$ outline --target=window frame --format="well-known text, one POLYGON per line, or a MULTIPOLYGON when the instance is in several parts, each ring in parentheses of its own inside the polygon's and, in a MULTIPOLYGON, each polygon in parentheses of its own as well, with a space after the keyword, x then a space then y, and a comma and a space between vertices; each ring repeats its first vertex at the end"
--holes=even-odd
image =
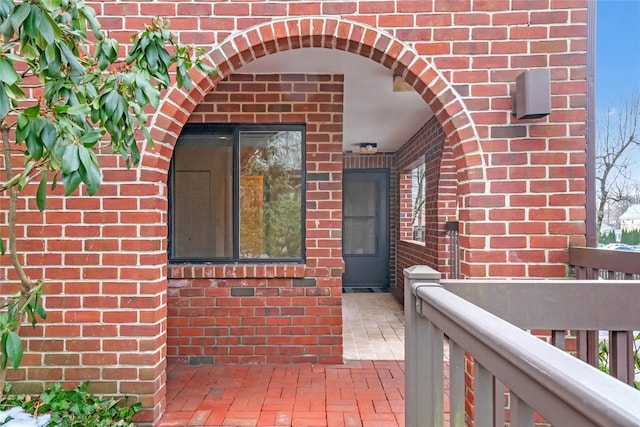
POLYGON ((167 247, 169 263, 176 264, 198 263, 217 264, 301 264, 306 263, 306 125, 302 123, 287 123, 261 124, 239 123, 226 124, 206 123, 188 123, 183 128, 176 142, 176 147, 183 136, 210 134, 227 134, 232 135, 232 250, 233 257, 181 257, 175 255, 174 238, 175 222, 175 156, 171 157, 168 175, 168 243, 167 247), (240 258, 240 188, 240 133, 247 131, 260 132, 297 131, 301 132, 301 184, 301 203, 300 210, 301 218, 300 229, 301 233, 300 252, 300 257, 284 258, 240 258))

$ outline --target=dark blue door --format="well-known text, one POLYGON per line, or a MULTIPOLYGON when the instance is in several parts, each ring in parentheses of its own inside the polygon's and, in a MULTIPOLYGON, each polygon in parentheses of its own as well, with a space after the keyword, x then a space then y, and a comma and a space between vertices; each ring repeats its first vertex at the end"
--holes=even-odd
POLYGON ((343 182, 343 255, 345 263, 345 271, 343 275, 343 288, 387 288, 389 274, 388 209, 389 171, 385 169, 367 169, 365 170, 345 170, 343 182))

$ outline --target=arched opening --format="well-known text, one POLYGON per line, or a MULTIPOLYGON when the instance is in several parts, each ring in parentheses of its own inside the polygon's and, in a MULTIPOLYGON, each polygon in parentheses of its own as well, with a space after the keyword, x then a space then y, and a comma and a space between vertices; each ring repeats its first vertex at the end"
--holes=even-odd
MULTIPOLYGON (((307 203, 311 202, 315 214, 306 216, 305 229, 307 243, 305 263, 244 264, 232 263, 221 265, 190 263, 170 266, 168 279, 174 283, 168 293, 179 302, 168 309, 181 310, 183 319, 200 312, 202 322, 179 330, 169 323, 168 357, 196 363, 225 362, 294 362, 335 363, 342 359, 341 299, 343 266, 342 225, 342 200, 343 148, 341 138, 324 140, 336 130, 324 119, 318 118, 311 136, 316 149, 314 153, 307 152, 307 174, 316 174, 306 181, 307 203), (187 301, 183 289, 199 301, 187 301), (328 192, 333 194, 327 201, 322 194, 328 192), (198 346, 208 347, 206 351, 193 350, 198 346), (187 350, 183 353, 174 352, 179 347, 187 350), (326 201, 330 207, 317 208, 326 201)), ((465 206, 465 188, 483 176, 482 157, 473 125, 457 92, 428 63, 405 44, 383 32, 360 24, 332 18, 295 18, 262 25, 234 35, 211 52, 210 58, 219 71, 216 77, 196 77, 194 89, 187 93, 172 89, 154 118, 152 132, 157 144, 155 150, 145 150, 141 172, 165 183, 177 138, 187 123, 196 120, 194 114, 202 114, 202 122, 208 121, 213 115, 202 111, 202 105, 215 103, 225 84, 229 85, 224 102, 230 102, 236 86, 242 87, 242 68, 260 57, 294 49, 311 48, 335 49, 359 55, 381 64, 403 79, 427 104, 435 116, 419 130, 426 132, 440 128, 440 145, 432 150, 423 146, 419 155, 407 154, 402 167, 408 167, 421 157, 438 171, 427 178, 437 187, 442 175, 443 160, 454 189, 447 194, 447 205, 443 210, 438 207, 439 195, 432 198, 430 215, 437 220, 446 210, 455 216, 458 202, 460 212, 465 206)), ((228 113, 226 122, 246 122, 246 116, 228 113)), ((308 115, 292 113, 291 122, 307 121, 308 115)), ((304 81, 316 93, 321 82, 304 81)), ((281 120, 285 111, 272 111, 274 120, 281 120)), ((276 85, 283 85, 282 75, 273 78, 276 85)), ((290 86, 284 86, 275 91, 281 94, 290 86)), ((396 282, 400 264, 396 260, 396 282)), ((339 79, 329 81, 340 86, 339 79)))

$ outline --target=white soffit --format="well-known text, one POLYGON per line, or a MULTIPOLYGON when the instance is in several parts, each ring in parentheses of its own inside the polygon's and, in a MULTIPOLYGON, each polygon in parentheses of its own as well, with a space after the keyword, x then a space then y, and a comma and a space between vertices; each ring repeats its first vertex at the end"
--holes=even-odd
POLYGON ((343 147, 344 151, 358 151, 359 143, 377 143, 379 152, 394 152, 416 132, 433 114, 425 102, 415 91, 405 92, 393 92, 393 73, 382 65, 358 55, 333 49, 305 48, 286 51, 269 55, 254 61, 239 69, 237 73, 252 74, 293 73, 328 74, 343 74, 345 79, 344 90, 344 124, 343 147))

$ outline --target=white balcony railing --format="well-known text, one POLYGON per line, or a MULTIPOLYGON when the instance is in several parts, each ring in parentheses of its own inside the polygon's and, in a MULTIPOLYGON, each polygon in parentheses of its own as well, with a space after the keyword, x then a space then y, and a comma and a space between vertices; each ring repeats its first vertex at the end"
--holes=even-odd
MULTIPOLYGON (((427 267, 416 266, 405 270, 405 382, 406 426, 440 427, 446 425, 466 427, 472 420, 475 427, 504 426, 506 417, 512 427, 534 426, 535 413, 556 427, 593 426, 620 427, 640 426, 640 391, 606 374, 525 331, 529 329, 551 329, 556 342, 563 344, 565 330, 608 330, 621 334, 640 329, 640 281, 441 281, 439 273, 427 267), (466 353, 473 358, 473 373, 465 377, 466 353), (445 371, 445 336, 448 343, 448 378, 445 371), (470 399, 466 387, 472 384, 473 395, 470 399), (508 407, 505 411, 505 386, 508 394, 508 407)), ((620 364, 627 366, 627 360, 619 353, 611 357, 621 359, 620 364)))

